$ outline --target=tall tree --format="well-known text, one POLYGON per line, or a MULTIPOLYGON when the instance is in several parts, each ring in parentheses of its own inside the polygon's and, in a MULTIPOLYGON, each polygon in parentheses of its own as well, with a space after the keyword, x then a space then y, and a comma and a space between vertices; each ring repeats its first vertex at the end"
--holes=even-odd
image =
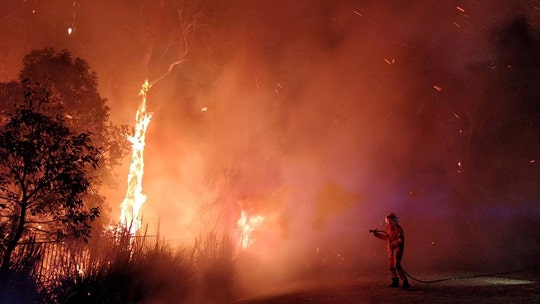
POLYGON ((0 117, 4 117, 11 111, 15 109, 14 105, 21 104, 24 95, 22 92, 29 89, 29 85, 38 83, 45 88, 53 98, 49 100, 47 108, 40 109, 44 114, 63 117, 65 125, 74 132, 83 133, 88 133, 92 140, 93 145, 101 148, 100 165, 97 170, 91 170, 91 173, 99 178, 93 179, 89 196, 85 199, 86 203, 94 206, 103 201, 99 194, 102 182, 109 184, 115 184, 115 180, 111 174, 113 168, 118 165, 129 148, 129 144, 125 137, 127 133, 127 126, 119 126, 111 122, 109 115, 110 110, 107 104, 107 99, 101 97, 98 91, 97 75, 90 71, 88 63, 80 58, 73 58, 69 51, 63 50, 58 52, 52 48, 45 48, 31 52, 23 58, 23 68, 20 73, 19 80, 0 84, 0 101, 3 111, 0 117))
POLYGON ((34 50, 23 58, 23 68, 19 76, 19 82, 28 81, 28 83, 39 83, 45 86, 54 94, 58 94, 57 98, 64 113, 59 113, 58 108, 52 108, 54 114, 62 114, 67 118, 66 123, 73 130, 77 132, 91 132, 94 144, 102 148, 106 156, 103 163, 103 167, 108 169, 117 164, 129 145, 124 137, 126 126, 117 126, 110 121, 109 113, 110 109, 107 104, 107 99, 100 96, 98 89, 97 74, 90 71, 88 63, 80 58, 73 58, 69 50, 55 51, 52 47, 39 50, 34 50))
POLYGON ((17 106, 0 127, 0 252, 2 257, 0 271, 9 269, 14 250, 20 242, 31 239, 44 240, 58 240, 69 236, 85 238, 89 235, 92 221, 99 216, 99 208, 87 208, 82 201, 91 184, 91 176, 88 172, 97 167, 100 156, 100 150, 92 145, 90 133, 71 131, 63 117, 45 115, 53 107, 57 107, 59 101, 49 90, 38 85, 27 85, 24 91, 23 103, 17 106))

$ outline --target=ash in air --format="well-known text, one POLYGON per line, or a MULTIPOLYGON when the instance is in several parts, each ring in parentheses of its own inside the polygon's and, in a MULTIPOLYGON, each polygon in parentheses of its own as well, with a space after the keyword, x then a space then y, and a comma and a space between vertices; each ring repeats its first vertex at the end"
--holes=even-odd
MULTIPOLYGON (((380 246, 369 237, 368 229, 383 228, 384 213, 395 211, 407 232, 408 250, 404 264, 429 267, 445 262, 448 267, 496 267, 529 265, 539 253, 540 177, 540 99, 539 76, 540 8, 535 1, 493 1, 488 4, 476 1, 272 1, 115 1, 88 2, 37 1, 5 3, 0 20, 5 31, 0 34, 0 81, 15 79, 21 67, 21 58, 31 50, 46 47, 68 50, 87 61, 98 76, 101 94, 108 98, 113 120, 133 126, 140 85, 146 79, 160 79, 148 93, 148 110, 154 114, 146 136, 144 190, 148 198, 142 209, 144 221, 170 241, 185 241, 211 229, 225 230, 235 228, 242 213, 265 217, 253 232, 252 254, 262 261, 286 260, 281 271, 330 264, 359 268, 381 259, 380 246), (184 60, 167 74, 171 62, 184 60)), ((119 215, 129 160, 117 173, 117 184, 106 189, 111 219, 119 215)))

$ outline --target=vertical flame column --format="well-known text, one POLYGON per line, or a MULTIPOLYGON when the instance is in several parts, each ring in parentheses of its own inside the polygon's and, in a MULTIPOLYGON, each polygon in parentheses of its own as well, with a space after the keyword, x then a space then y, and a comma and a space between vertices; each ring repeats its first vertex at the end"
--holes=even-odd
POLYGON ((142 206, 146 200, 146 196, 142 192, 142 180, 144 172, 144 152, 146 131, 152 117, 151 113, 146 112, 146 105, 147 93, 149 89, 149 82, 145 81, 139 94, 141 98, 141 102, 136 113, 136 122, 133 136, 129 136, 128 139, 131 143, 132 147, 132 155, 127 182, 127 188, 126 195, 121 205, 120 223, 129 229, 130 233, 134 235, 142 225, 141 220, 140 211, 142 206))

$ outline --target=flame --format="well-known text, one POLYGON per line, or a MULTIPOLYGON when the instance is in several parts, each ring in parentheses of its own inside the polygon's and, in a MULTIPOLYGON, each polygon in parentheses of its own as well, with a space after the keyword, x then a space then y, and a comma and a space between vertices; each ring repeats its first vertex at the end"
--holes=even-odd
POLYGON ((144 152, 146 131, 152 117, 151 113, 146 112, 146 102, 149 85, 147 79, 142 86, 139 96, 141 97, 141 102, 136 113, 136 124, 133 136, 127 136, 132 145, 132 157, 127 182, 128 185, 126 195, 121 205, 120 223, 129 228, 130 233, 134 235, 141 226, 141 218, 139 214, 141 208, 146 200, 146 196, 142 192, 142 179, 144 172, 144 160, 143 156, 144 152))
POLYGON ((242 248, 246 249, 255 241, 251 236, 252 232, 253 232, 261 225, 264 220, 264 216, 248 216, 246 211, 241 210, 241 218, 237 221, 237 225, 240 235, 240 239, 239 244, 242 248))

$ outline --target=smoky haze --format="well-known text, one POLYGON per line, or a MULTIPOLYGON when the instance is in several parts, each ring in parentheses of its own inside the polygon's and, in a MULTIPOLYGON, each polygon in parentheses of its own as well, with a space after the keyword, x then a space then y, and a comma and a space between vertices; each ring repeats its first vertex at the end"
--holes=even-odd
MULTIPOLYGON (((141 83, 165 75, 170 64, 180 58, 187 46, 186 59, 151 88, 147 104, 154 115, 147 134, 143 191, 148 197, 142 213, 153 234, 159 225, 159 234, 172 241, 190 240, 209 230, 232 231, 242 211, 266 217, 249 252, 258 262, 275 266, 276 276, 324 268, 358 270, 374 264, 384 269, 386 261, 384 245, 368 234, 368 229, 384 228, 384 215, 391 211, 397 213, 408 237, 404 262, 407 268, 457 269, 470 268, 502 270, 530 265, 539 254, 540 141, 538 68, 540 7, 533 1, 301 1, 204 1, 194 4, 171 1, 65 1, 12 3, 0 14, 4 31, 0 39, 1 81, 16 78, 22 57, 32 49, 47 47, 66 48, 87 61, 98 74, 101 94, 110 101, 112 119, 133 126, 141 83)), ((124 192, 129 159, 117 174, 119 184, 106 191, 112 218, 116 218, 124 192)))

